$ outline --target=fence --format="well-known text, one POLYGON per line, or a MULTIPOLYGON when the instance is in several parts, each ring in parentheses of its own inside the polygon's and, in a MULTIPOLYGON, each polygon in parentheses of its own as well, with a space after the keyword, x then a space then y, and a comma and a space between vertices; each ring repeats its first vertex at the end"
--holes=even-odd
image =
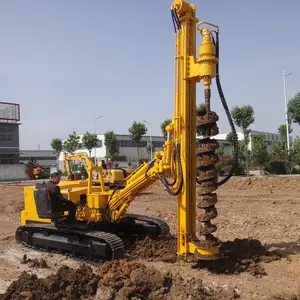
POLYGON ((22 164, 17 164, 13 165, 0 165, 0 182, 9 181, 17 181, 28 180, 29 178, 26 172, 26 166, 22 164))

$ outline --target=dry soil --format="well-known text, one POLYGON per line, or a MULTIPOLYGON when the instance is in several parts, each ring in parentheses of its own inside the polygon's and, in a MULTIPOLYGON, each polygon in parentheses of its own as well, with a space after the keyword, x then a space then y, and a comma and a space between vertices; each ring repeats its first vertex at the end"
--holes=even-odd
MULTIPOLYGON (((176 242, 175 238, 151 240, 147 239, 137 243, 136 247, 130 250, 126 259, 107 263, 103 265, 85 265, 80 261, 57 254, 38 252, 16 244, 14 240, 14 232, 19 222, 20 211, 23 207, 23 184, 0 184, 0 299, 186 299, 297 299, 300 288, 299 278, 300 274, 300 200, 298 196, 300 189, 300 177, 267 177, 233 178, 218 190, 218 202, 216 206, 219 214, 214 223, 219 227, 215 235, 224 242, 225 259, 215 262, 186 262, 176 258, 176 242)), ((168 222, 174 235, 176 232, 176 197, 169 196, 160 184, 156 184, 136 198, 129 211, 161 218, 168 222)))

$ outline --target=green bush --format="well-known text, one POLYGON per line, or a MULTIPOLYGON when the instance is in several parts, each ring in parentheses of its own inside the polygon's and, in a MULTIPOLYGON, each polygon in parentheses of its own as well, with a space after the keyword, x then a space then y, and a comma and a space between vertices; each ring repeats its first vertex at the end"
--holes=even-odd
POLYGON ((280 160, 271 160, 268 165, 265 167, 265 171, 266 171, 272 174, 282 175, 283 174, 287 174, 286 167, 285 169, 284 162, 280 160))
MULTIPOLYGON (((222 160, 216 164, 216 168, 219 176, 226 176, 230 171, 233 163, 233 159, 231 157, 230 159, 222 160)), ((238 175, 237 176, 246 174, 245 173, 245 168, 244 164, 238 162, 234 170, 234 175, 238 175)))
POLYGON ((292 174, 300 174, 300 166, 296 166, 296 168, 295 166, 292 172, 292 174))
POLYGON ((245 175, 245 165, 239 162, 238 162, 234 170, 234 175, 238 176, 241 175, 245 175))

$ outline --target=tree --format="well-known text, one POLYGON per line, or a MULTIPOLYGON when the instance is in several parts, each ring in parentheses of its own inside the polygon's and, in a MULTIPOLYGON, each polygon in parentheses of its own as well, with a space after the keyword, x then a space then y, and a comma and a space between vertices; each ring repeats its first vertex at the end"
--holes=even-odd
MULTIPOLYGON (((286 126, 287 125, 283 124, 278 127, 278 131, 280 135, 280 139, 284 141, 287 141, 287 137, 286 126)), ((291 125, 289 125, 289 135, 292 132, 291 125)))
POLYGON ((289 114, 291 118, 294 123, 299 123, 300 121, 300 93, 297 93, 290 101, 289 99, 288 106, 288 114, 289 114))
POLYGON ((139 149, 140 143, 142 136, 146 134, 147 132, 147 128, 144 123, 141 123, 134 121, 131 126, 128 130, 131 137, 133 141, 135 141, 137 148, 137 152, 138 164, 140 160, 139 155, 139 149))
POLYGON ((218 156, 222 158, 225 156, 225 149, 223 145, 222 145, 217 149, 215 150, 217 151, 215 151, 218 156))
POLYGON ((256 135, 252 135, 252 155, 253 163, 257 165, 261 168, 268 162, 269 156, 267 148, 267 142, 264 134, 256 134, 256 135))
POLYGON ((112 163, 115 161, 119 154, 119 148, 117 143, 117 139, 115 134, 114 131, 107 131, 104 135, 104 141, 110 160, 111 158, 112 163))
POLYGON ((77 150, 79 149, 80 143, 80 137, 74 130, 72 134, 69 134, 68 138, 63 144, 63 148, 66 152, 73 153, 77 150))
POLYGON ((247 176, 249 176, 249 156, 248 152, 249 136, 251 130, 249 130, 249 126, 254 123, 255 119, 254 114, 254 110, 252 106, 248 105, 244 105, 240 107, 234 106, 231 111, 231 114, 235 124, 242 129, 244 136, 244 140, 246 147, 245 153, 246 159, 246 168, 247 176))
MULTIPOLYGON (((272 145, 272 159, 277 160, 282 162, 284 166, 287 173, 291 174, 295 165, 300 163, 300 137, 299 139, 298 135, 294 141, 292 148, 291 146, 289 152, 287 146, 286 129, 286 125, 280 125, 278 128, 278 132, 280 135, 280 140, 274 141, 272 145)), ((290 132, 292 132, 292 129, 290 129, 290 132)))
POLYGON ((287 157, 287 152, 286 141, 281 140, 277 140, 272 143, 272 154, 273 158, 280 160, 285 160, 287 157))
POLYGON ((92 134, 88 132, 87 132, 83 135, 82 140, 83 146, 89 151, 89 155, 91 158, 91 153, 92 149, 96 147, 98 143, 99 139, 98 140, 97 134, 92 134))
POLYGON ((293 159, 295 163, 299 165, 300 163, 300 139, 298 135, 294 140, 293 143, 293 149, 292 147, 293 153, 293 159))
POLYGON ((291 173, 293 169, 293 159, 294 153, 293 149, 290 149, 290 154, 288 154, 287 144, 285 140, 276 140, 278 141, 274 141, 272 145, 272 159, 277 161, 281 161, 282 162, 287 173, 291 174, 291 173))
POLYGON ((168 119, 164 120, 161 124, 161 130, 162 134, 166 140, 167 137, 167 133, 165 129, 167 125, 169 125, 172 121, 171 119, 168 119))
POLYGON ((233 138, 234 136, 232 132, 231 132, 227 134, 226 139, 226 140, 231 142, 232 143, 233 142, 233 138))
POLYGON ((55 152, 58 160, 58 158, 63 149, 63 144, 61 139, 59 138, 53 138, 50 144, 51 147, 55 152))
POLYGON ((152 147, 152 152, 154 156, 155 148, 155 146, 153 144, 153 140, 151 144, 150 141, 147 145, 147 149, 146 149, 150 157, 151 153, 151 149, 152 147))

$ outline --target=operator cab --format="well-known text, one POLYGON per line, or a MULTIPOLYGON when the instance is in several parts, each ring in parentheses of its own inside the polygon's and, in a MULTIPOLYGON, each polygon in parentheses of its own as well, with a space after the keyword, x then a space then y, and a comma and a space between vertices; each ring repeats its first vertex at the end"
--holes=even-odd
POLYGON ((46 189, 46 184, 47 183, 44 182, 40 183, 36 183, 35 185, 34 194, 34 198, 38 217, 42 219, 51 219, 52 222, 54 222, 55 226, 64 222, 66 218, 64 215, 64 212, 57 212, 53 211, 49 194, 46 189))

